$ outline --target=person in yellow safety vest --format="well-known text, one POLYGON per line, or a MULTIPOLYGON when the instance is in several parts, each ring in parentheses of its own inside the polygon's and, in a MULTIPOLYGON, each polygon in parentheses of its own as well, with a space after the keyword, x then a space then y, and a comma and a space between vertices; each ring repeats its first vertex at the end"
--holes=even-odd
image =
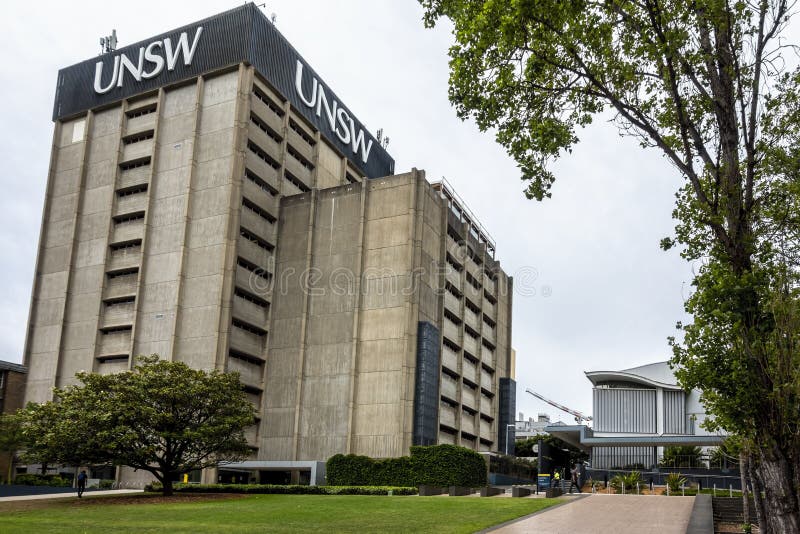
POLYGON ((560 471, 556 470, 553 478, 551 487, 560 487, 560 471))

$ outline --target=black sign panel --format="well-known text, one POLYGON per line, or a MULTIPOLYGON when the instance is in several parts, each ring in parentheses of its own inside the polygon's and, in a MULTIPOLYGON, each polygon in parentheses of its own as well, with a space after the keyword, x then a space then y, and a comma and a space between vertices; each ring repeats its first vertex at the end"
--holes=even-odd
POLYGON ((53 116, 57 120, 76 115, 87 110, 242 62, 251 64, 302 115, 321 132, 323 136, 370 179, 394 174, 394 161, 378 142, 253 3, 243 6, 60 70, 58 78, 53 116))

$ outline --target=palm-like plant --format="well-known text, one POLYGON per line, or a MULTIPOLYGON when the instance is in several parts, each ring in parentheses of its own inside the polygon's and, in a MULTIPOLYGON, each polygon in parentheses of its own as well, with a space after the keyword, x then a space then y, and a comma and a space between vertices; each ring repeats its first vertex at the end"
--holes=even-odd
POLYGON ((609 481, 609 485, 618 492, 633 493, 639 494, 642 488, 643 490, 644 483, 640 471, 632 471, 624 474, 617 474, 609 481))
POLYGON ((682 474, 678 473, 670 473, 666 478, 666 482, 668 487, 671 492, 675 493, 681 490, 682 487, 686 484, 687 480, 682 474))

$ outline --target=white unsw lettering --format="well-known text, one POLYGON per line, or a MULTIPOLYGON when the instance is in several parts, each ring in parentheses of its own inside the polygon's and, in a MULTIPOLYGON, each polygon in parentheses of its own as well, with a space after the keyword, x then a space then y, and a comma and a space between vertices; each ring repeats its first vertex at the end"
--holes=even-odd
POLYGON ((325 93, 324 86, 317 79, 312 77, 312 89, 310 97, 305 96, 302 89, 303 71, 303 63, 297 59, 295 82, 295 88, 301 102, 307 107, 313 110, 318 118, 322 118, 323 110, 330 128, 343 144, 350 145, 353 153, 358 155, 360 150, 360 155, 363 162, 367 162, 373 141, 366 136, 362 127, 356 133, 355 122, 344 107, 340 107, 337 99, 332 99, 332 107, 325 93))
POLYGON ((168 71, 174 71, 179 58, 182 54, 184 65, 189 66, 193 60, 203 28, 201 25, 196 31, 190 47, 187 31, 180 34, 174 49, 170 38, 166 38, 162 41, 155 41, 138 49, 138 61, 135 63, 124 54, 120 54, 114 57, 114 64, 111 79, 107 86, 103 87, 102 83, 103 71, 103 61, 98 61, 95 68, 94 89, 97 94, 107 93, 115 87, 123 87, 126 70, 138 82, 144 79, 153 78, 162 72, 166 65, 168 71), (146 64, 153 64, 152 70, 145 71, 146 64), (166 60, 159 52, 163 50, 166 60))

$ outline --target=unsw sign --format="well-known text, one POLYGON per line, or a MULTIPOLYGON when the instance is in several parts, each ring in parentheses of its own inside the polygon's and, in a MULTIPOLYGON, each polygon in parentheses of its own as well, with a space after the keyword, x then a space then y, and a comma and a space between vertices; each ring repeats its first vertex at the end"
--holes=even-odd
POLYGON ((104 60, 97 61, 95 66, 94 91, 99 94, 105 94, 115 87, 120 88, 124 85, 126 71, 131 77, 136 82, 157 77, 166 66, 168 71, 174 71, 182 54, 184 66, 190 66, 203 30, 203 26, 197 26, 190 47, 188 32, 182 32, 175 45, 169 37, 151 42, 146 46, 139 46, 137 61, 132 61, 124 52, 114 56, 110 79, 105 84, 103 80, 104 60))
POLYGON ((320 130, 322 135, 368 177, 373 178, 394 174, 394 161, 377 141, 277 30, 252 3, 240 7, 199 22, 126 47, 112 53, 62 69, 59 73, 53 116, 54 120, 64 119, 125 98, 193 78, 201 74, 242 63, 250 64, 313 125, 320 130))

